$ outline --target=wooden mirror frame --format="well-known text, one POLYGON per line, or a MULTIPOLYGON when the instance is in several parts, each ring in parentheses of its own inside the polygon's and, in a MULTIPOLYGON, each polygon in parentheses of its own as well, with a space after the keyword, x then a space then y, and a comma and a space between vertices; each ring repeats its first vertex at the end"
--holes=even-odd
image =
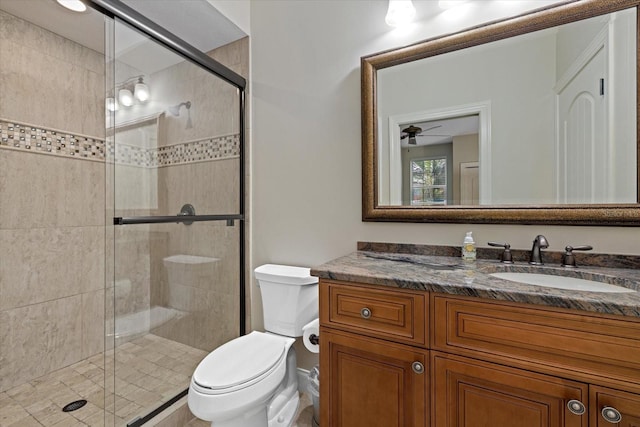
MULTIPOLYGON (((548 28, 630 8, 636 7, 636 62, 636 105, 640 99, 640 31, 639 0, 582 0, 562 3, 511 18, 475 27, 456 33, 426 40, 415 44, 366 56, 361 58, 362 124, 362 221, 403 222, 467 223, 533 224, 640 226, 640 204, 547 205, 499 206, 437 206, 423 207, 401 206, 378 206, 377 137, 377 70, 421 59, 483 44, 548 28)), ((636 193, 640 196, 640 110, 637 105, 636 115, 638 149, 636 193)))

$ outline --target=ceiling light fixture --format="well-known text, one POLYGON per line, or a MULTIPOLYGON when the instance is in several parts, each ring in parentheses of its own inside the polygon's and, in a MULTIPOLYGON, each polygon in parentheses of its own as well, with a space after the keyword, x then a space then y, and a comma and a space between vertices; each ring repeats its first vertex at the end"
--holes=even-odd
POLYGON ((416 12, 411 0, 389 0, 389 4, 387 13, 385 17, 385 21, 389 26, 398 27, 408 24, 414 19, 416 12))
POLYGON ((87 10, 87 6, 80 0, 56 0, 58 4, 59 4, 67 9, 68 9, 75 12, 84 12, 87 10))

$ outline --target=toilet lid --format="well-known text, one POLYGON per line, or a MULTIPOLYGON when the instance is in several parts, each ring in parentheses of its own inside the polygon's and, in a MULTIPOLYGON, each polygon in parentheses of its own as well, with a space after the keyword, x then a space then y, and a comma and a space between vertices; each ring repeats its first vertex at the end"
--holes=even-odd
POLYGON ((216 390, 230 388, 250 381, 262 375, 271 369, 285 356, 287 338, 259 332, 253 332, 247 335, 234 339, 215 350, 202 360, 193 374, 193 379, 196 384, 209 389, 216 390))

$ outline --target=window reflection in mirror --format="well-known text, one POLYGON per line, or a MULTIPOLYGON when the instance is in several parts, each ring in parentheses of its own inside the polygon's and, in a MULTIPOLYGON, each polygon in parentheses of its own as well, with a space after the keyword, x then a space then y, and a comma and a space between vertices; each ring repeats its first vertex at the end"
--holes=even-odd
POLYGON ((402 182, 390 189, 392 199, 397 199, 396 195, 402 193, 402 204, 414 206, 452 205, 465 204, 479 204, 478 190, 479 115, 472 115, 439 120, 413 123, 408 128, 406 124, 401 125, 400 133, 401 171, 396 171, 396 164, 390 164, 391 174, 402 174, 402 182), (469 166, 472 162, 476 167, 469 166), (412 131, 410 135, 406 130, 412 131))

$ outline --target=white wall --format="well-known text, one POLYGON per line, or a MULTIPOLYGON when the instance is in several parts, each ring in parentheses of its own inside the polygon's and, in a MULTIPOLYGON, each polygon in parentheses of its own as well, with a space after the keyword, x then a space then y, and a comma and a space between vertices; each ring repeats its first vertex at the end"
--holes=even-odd
POLYGON ((638 179, 630 180, 628 173, 625 180, 624 172, 637 171, 637 152, 632 144, 627 143, 637 138, 637 118, 635 109, 629 108, 615 108, 620 105, 633 105, 637 95, 635 74, 637 70, 634 39, 637 39, 636 32, 636 14, 627 12, 617 13, 610 36, 613 40, 612 44, 617 47, 613 54, 616 65, 611 72, 610 85, 609 90, 613 91, 614 106, 610 112, 610 120, 613 124, 609 130, 610 140, 614 142, 610 149, 609 158, 610 184, 609 188, 611 200, 630 200, 635 192, 633 184, 638 179))
POLYGON ((542 204, 555 202, 555 109, 555 34, 549 31, 535 36, 521 37, 517 43, 509 39, 489 44, 384 69, 379 72, 377 90, 381 161, 380 174, 381 183, 388 186, 389 172, 389 117, 490 102, 491 139, 491 169, 484 172, 481 161, 480 174, 489 174, 491 199, 482 202, 488 204, 542 204), (528 159, 528 162, 512 161, 517 158, 528 159), (523 85, 521 76, 526 76, 527 85, 523 85))
MULTIPOLYGON (((439 13, 402 34, 384 25, 387 1, 286 1, 260 0, 251 2, 252 82, 252 245, 253 267, 268 262, 313 266, 354 251, 357 241, 378 241, 444 245, 460 245, 466 231, 472 230, 480 247, 490 240, 508 241, 515 248, 530 248, 534 235, 542 233, 549 239, 551 250, 561 250, 565 245, 592 244, 597 252, 640 254, 640 228, 445 224, 363 223, 361 217, 360 57, 553 3, 549 1, 477 1, 467 15, 456 20, 439 13)), ((261 302, 255 287, 252 297, 252 325, 261 328, 261 302)), ((437 2, 414 2, 419 10, 437 2)))
POLYGON ((557 67, 556 74, 560 79, 578 57, 587 47, 601 30, 609 24, 609 19, 605 16, 600 16, 574 23, 569 26, 565 26, 559 29, 557 35, 557 51, 556 65, 557 67))
POLYGON ((207 0, 210 4, 242 30, 245 34, 250 35, 251 24, 250 15, 250 0, 207 0))

